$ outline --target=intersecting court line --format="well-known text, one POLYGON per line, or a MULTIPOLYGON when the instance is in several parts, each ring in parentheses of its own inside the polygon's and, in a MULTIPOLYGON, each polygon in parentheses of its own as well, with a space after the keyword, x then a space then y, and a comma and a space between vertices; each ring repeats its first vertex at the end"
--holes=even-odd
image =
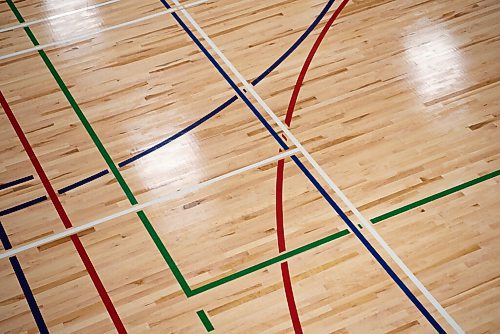
POLYGON ((40 23, 60 18, 66 16, 72 15, 77 13, 87 11, 115 3, 121 0, 111 0, 104 2, 85 7, 70 11, 43 18, 22 23, 6 27, 0 28, 0 33, 26 27, 40 23))
MULTIPOLYGON (((313 167, 356 216, 362 224, 403 271, 452 327, 458 333, 465 333, 462 329, 410 270, 367 220, 330 178, 302 145, 281 121, 277 115, 273 113, 269 107, 246 80, 185 9, 181 9, 180 11, 228 67, 244 86, 259 103, 268 114, 306 158, 313 167)), ((358 229, 349 219, 301 162, 297 157, 292 156, 292 160, 297 164, 335 210, 380 264, 438 332, 444 333, 445 331, 408 288, 405 284, 390 267, 358 229)), ((274 132, 273 137, 285 148, 289 148, 274 131, 239 88, 225 72, 206 49, 175 12, 171 13, 179 24, 206 55, 227 81, 268 130, 274 132)), ((160 0, 168 8, 172 7, 164 0, 160 0)), ((174 4, 179 5, 178 0, 173 0, 174 4)))
POLYGON ((248 171, 257 168, 264 166, 292 155, 300 153, 298 149, 292 149, 287 151, 263 160, 243 167, 224 174, 195 185, 177 190, 177 191, 166 194, 149 201, 142 204, 136 204, 130 208, 93 221, 85 224, 70 228, 56 234, 43 238, 22 246, 16 247, 0 253, 0 259, 12 256, 27 250, 35 248, 76 234, 117 218, 131 213, 138 212, 148 207, 181 197, 187 194, 195 192, 221 181, 248 171))
MULTIPOLYGON (((150 154, 186 134, 218 114, 233 103, 238 99, 237 94, 233 96, 204 116, 176 133, 130 157, 123 161, 117 164, 121 168, 130 164, 150 154)), ((310 34, 320 22, 332 6, 335 0, 329 0, 315 19, 299 37, 280 57, 251 82, 252 85, 257 85, 290 56, 302 43, 310 34)), ((109 170, 106 169, 73 183, 58 190, 59 195, 76 188, 93 181, 108 174, 109 170)), ((0 211, 0 216, 7 215, 39 203, 47 199, 47 197, 43 196, 32 200, 28 201, 7 209, 0 211)))
MULTIPOLYGON (((305 60, 298 77, 291 96, 288 107, 285 119, 285 124, 290 128, 299 90, 302 86, 303 80, 308 70, 310 64, 324 38, 333 24, 347 4, 350 0, 344 0, 336 9, 327 21, 316 38, 305 60)), ((284 160, 279 160, 276 175, 276 220, 277 226, 278 248, 280 253, 286 251, 286 244, 284 228, 283 205, 283 193, 284 171, 285 169, 284 160)), ((286 300, 290 316, 295 334, 303 334, 302 326, 298 312, 293 290, 289 269, 288 262, 284 262, 280 264, 286 300)))
MULTIPOLYGON (((43 185, 50 198, 57 213, 65 228, 71 228, 72 224, 69 218, 47 176, 26 136, 1 91, 0 92, 0 102, 14 130, 27 154, 43 185)), ((118 332, 121 333, 126 333, 125 328, 106 290, 96 270, 81 241, 77 235, 72 235, 71 239, 104 305, 118 332)))
MULTIPOLYGON (((108 166, 131 205, 139 204, 132 191, 121 174, 105 147, 68 88, 43 49, 38 52, 60 89, 64 95, 89 136, 98 150, 101 156, 108 166)), ((144 211, 135 211, 144 227, 180 286, 185 291, 189 291, 189 286, 169 252, 157 233, 144 211)), ((7 0, 12 10, 20 22, 24 20, 21 14, 16 7, 12 0, 7 0)), ((29 27, 24 27, 25 31, 34 45, 39 45, 38 41, 29 27)), ((77 235, 72 235, 71 238, 77 237, 77 235)), ((58 202, 57 195, 54 195, 58 202)))
MULTIPOLYGON (((176 7, 156 13, 125 22, 112 26, 107 27, 99 30, 79 35, 53 42, 44 44, 39 44, 34 47, 10 53, 11 54, 1 55, 0 60, 2 60, 10 58, 29 53, 46 49, 53 47, 84 40, 86 39, 100 34, 106 32, 132 25, 148 20, 170 13, 177 11, 183 8, 187 8, 192 7, 206 2, 209 0, 199 0, 186 4, 180 5, 176 7)), ((13 0, 7 0, 8 2, 13 0)))

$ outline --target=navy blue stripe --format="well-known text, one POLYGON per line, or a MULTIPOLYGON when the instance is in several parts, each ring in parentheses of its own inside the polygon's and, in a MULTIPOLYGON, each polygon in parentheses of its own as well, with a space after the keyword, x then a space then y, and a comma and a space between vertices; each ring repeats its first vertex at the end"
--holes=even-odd
POLYGON ((333 4, 335 0, 330 0, 310 26, 308 28, 290 48, 275 62, 269 67, 260 75, 252 81, 252 85, 256 85, 268 75, 286 59, 308 36, 315 28, 326 14, 333 4))
POLYGON ((187 127, 168 138, 159 143, 128 159, 122 162, 118 163, 118 165, 120 168, 125 166, 143 157, 164 146, 192 130, 219 113, 237 100, 237 96, 233 96, 221 105, 211 112, 187 127))
MULTIPOLYGON (((289 147, 274 130, 270 125, 265 119, 253 105, 235 83, 222 68, 203 45, 192 32, 179 17, 175 12, 170 13, 178 23, 185 31, 205 55, 209 59, 219 72, 233 89, 237 94, 245 103, 271 134, 285 150, 289 147)), ((171 8, 169 4, 164 0, 160 0, 167 9, 171 8)))
POLYGON ((3 226, 0 221, 0 239, 5 250, 11 249, 12 247, 12 246, 9 239, 7 234, 3 226))
POLYGON ((41 333, 49 333, 49 332, 44 320, 31 289, 22 269, 20 264, 16 256, 8 258, 10 261, 24 294, 30 309, 40 332, 41 333))
POLYGON ((46 196, 42 196, 37 198, 26 202, 7 209, 2 211, 0 211, 0 216, 4 216, 23 209, 41 202, 47 200, 47 198, 46 196))
MULTIPOLYGON (((36 323, 40 333, 49 333, 49 332, 44 320, 31 289, 20 264, 16 256, 8 257, 20 285, 24 294, 26 300, 28 304, 36 323)), ((12 248, 10 241, 2 224, 0 222, 0 238, 5 250, 12 248)))
POLYGON ((34 179, 34 176, 32 175, 25 177, 6 183, 2 184, 0 184, 0 190, 1 190, 17 185, 34 179))
MULTIPOLYGON (((211 112, 206 115, 198 121, 192 124, 186 128, 148 149, 119 163, 118 166, 123 167, 145 156, 150 154, 190 131, 197 127, 214 116, 219 113, 237 100, 237 96, 234 96, 211 112)), ((325 6, 313 23, 308 28, 286 52, 281 56, 270 66, 255 79, 252 81, 252 85, 256 85, 275 69, 287 58, 293 53, 298 46, 303 42, 319 23, 326 14, 333 4, 335 0, 330 0, 325 6)), ((61 194, 87 183, 82 180, 82 181, 63 188, 58 191, 61 194)), ((34 205, 41 201, 29 201, 29 205, 19 208, 22 209, 34 205)), ((7 214, 18 210, 11 211, 12 208, 0 212, 0 217, 3 213, 7 214)), ((106 173, 98 177, 100 177, 108 173, 106 173)))
MULTIPOLYGON (((296 156, 291 156, 294 161, 315 186, 334 209, 341 217, 367 249, 402 290, 439 333, 445 333, 441 326, 437 322, 406 286, 402 281, 373 247, 364 237, 333 200, 329 195, 300 161, 296 156)), ((267 122, 252 104, 234 83, 232 80, 186 25, 175 12, 171 13, 174 18, 211 62, 231 86, 258 118, 283 148, 288 150, 288 147, 267 122)), ((165 0, 160 0, 167 9, 171 8, 165 0)))
POLYGON ((361 233, 332 198, 297 157, 294 155, 290 157, 308 178, 336 212, 341 217, 351 230, 358 238, 389 275, 426 318, 439 333, 445 333, 444 329, 439 324, 408 288, 387 263, 369 242, 361 233))
POLYGON ((82 180, 79 181, 58 190, 58 194, 63 194, 75 188, 79 187, 83 185, 99 178, 109 173, 110 172, 106 169, 99 172, 82 180))

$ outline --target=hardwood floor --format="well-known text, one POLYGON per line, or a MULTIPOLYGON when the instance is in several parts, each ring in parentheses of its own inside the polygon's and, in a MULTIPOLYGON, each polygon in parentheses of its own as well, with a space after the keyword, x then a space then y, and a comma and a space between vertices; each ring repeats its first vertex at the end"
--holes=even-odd
MULTIPOLYGON (((196 312, 204 310, 217 333, 299 333, 292 313, 286 279, 288 267, 300 327, 304 333, 429 333, 436 329, 387 273, 290 157, 284 162, 283 205, 285 251, 281 250, 277 189, 277 160, 194 191, 181 191, 277 155, 281 147, 194 42, 169 13, 102 33, 97 31, 166 10, 161 1, 118 1, 92 8, 105 1, 8 0, 0 3, 0 28, 89 7, 93 9, 0 33, 0 90, 40 162, 72 225, 76 227, 173 193, 172 198, 82 231, 78 235, 123 327, 130 333, 203 333, 208 331, 196 312), (94 32, 80 40, 3 59, 8 54, 94 32)), ((317 162, 368 220, 413 203, 410 208, 372 225, 435 298, 466 333, 495 333, 500 330, 499 189, 500 152, 499 111, 500 5, 494 0, 415 1, 350 0, 327 34, 311 64, 299 96, 290 129, 317 162), (459 190, 445 191, 465 183, 459 190)), ((326 21, 341 3, 324 0, 256 1, 212 0, 200 3, 180 1, 208 35, 249 82, 260 78, 254 89, 282 121, 303 62, 326 21), (284 54, 283 62, 266 72, 284 54), (300 45, 287 53, 297 40, 300 45)), ((110 333, 119 331, 102 294, 74 246, 76 237, 66 237, 16 254, 15 258, 0 258, 0 333, 37 333, 43 321, 51 333, 110 333)), ((33 179, 0 189, 1 253, 62 232, 66 229, 25 149, 18 138, 4 107, 0 113, 0 185, 33 175, 33 179)), ((365 227, 359 229, 362 234, 445 331, 454 330, 365 227)), ((359 222, 355 214, 326 183, 303 154, 296 155, 357 227, 359 222)), ((245 94, 281 138, 284 134, 246 89, 245 94)), ((224 71, 236 81, 229 67, 215 56, 224 71)), ((205 40, 188 24, 214 56, 205 40)))

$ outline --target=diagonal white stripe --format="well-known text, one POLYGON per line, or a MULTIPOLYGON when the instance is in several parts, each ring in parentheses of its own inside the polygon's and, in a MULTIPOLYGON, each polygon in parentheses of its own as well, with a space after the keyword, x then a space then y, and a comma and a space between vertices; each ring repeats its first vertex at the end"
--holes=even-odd
MULTIPOLYGON (((266 112, 274 121, 311 164, 316 171, 320 174, 323 179, 334 191, 355 215, 361 223, 377 241, 380 245, 403 271, 446 320, 453 328, 457 333, 466 334, 463 330, 434 297, 392 249, 362 214, 358 210, 313 158, 297 139, 281 121, 278 116, 274 113, 253 88, 226 57, 222 52, 185 9, 181 9, 180 11, 210 46, 212 49, 223 61, 244 86, 258 102, 266 112)), ((179 0, 172 0, 176 5, 180 5, 179 0)))

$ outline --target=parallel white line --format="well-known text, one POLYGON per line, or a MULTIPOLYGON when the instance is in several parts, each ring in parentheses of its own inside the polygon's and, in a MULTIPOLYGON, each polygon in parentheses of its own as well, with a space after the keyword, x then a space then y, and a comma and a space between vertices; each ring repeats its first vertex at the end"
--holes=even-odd
POLYGON ((31 21, 24 22, 16 25, 0 28, 0 33, 26 27, 40 23, 71 15, 81 12, 87 11, 104 6, 115 3, 121 0, 111 0, 105 2, 96 4, 86 7, 66 12, 51 16, 31 21))
MULTIPOLYGON (((425 287, 373 227, 371 223, 365 218, 339 188, 330 178, 302 145, 299 141, 281 121, 277 115, 275 114, 247 81, 210 38, 192 17, 185 9, 181 9, 180 11, 210 46, 212 49, 223 61, 244 86, 258 102, 266 112, 300 151, 306 158, 316 171, 320 174, 323 179, 334 191, 356 216, 362 225, 371 234, 394 261, 399 266, 422 293, 426 297, 457 333, 465 333, 456 322, 425 287)), ((178 6, 179 0, 172 0, 178 6)))
POLYGON ((221 181, 253 169, 261 167, 295 154, 300 153, 299 149, 295 148, 255 163, 232 171, 192 186, 177 190, 159 197, 155 199, 142 204, 135 205, 127 209, 76 227, 69 228, 61 232, 35 241, 21 246, 12 248, 4 252, 0 253, 0 260, 6 258, 11 257, 17 254, 61 239, 76 234, 125 215, 143 210, 154 205, 162 203, 170 200, 179 198, 187 194, 192 193, 221 181))
POLYGON ((40 45, 30 48, 4 55, 0 56, 0 60, 6 59, 33 52, 37 51, 78 41, 86 39, 105 32, 117 29, 142 22, 148 20, 170 13, 186 8, 192 7, 209 1, 210 0, 198 0, 187 4, 181 5, 153 14, 129 21, 112 26, 96 31, 84 34, 79 35, 65 39, 45 44, 40 45))

